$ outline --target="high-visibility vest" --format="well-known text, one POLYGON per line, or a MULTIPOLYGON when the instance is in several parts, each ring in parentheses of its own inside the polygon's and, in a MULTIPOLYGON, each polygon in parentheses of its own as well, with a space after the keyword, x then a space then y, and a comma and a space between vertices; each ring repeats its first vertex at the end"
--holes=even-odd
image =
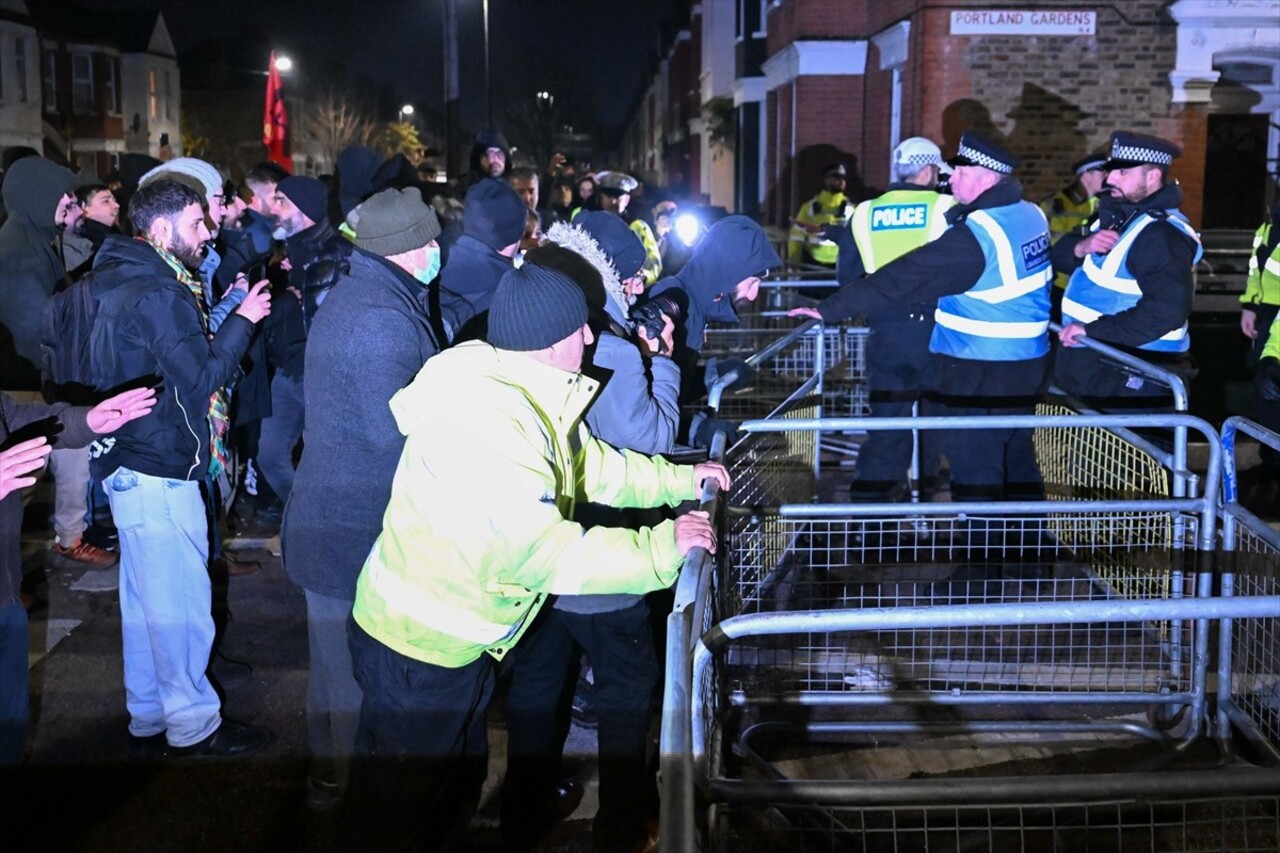
POLYGON ((889 191, 874 199, 862 203, 855 208, 849 226, 866 273, 870 274, 886 264, 941 235, 949 227, 944 215, 955 203, 953 197, 922 188, 917 190, 899 189, 889 191))
MULTIPOLYGON (((1129 254, 1138 235, 1158 219, 1145 211, 1127 224, 1113 248, 1105 254, 1090 253, 1072 275, 1063 298, 1062 309, 1064 324, 1074 321, 1087 324, 1101 317, 1117 314, 1136 305, 1143 296, 1128 262, 1129 254)), ((1188 322, 1184 321, 1182 326, 1140 346, 1140 349, 1163 352, 1186 352, 1190 346, 1188 322)), ((1198 235, 1183 213, 1171 208, 1161 218, 1182 230, 1196 242, 1195 264, 1204 255, 1198 235)))
POLYGON ((1039 358, 1050 350, 1047 335, 1050 305, 1048 289, 1052 273, 1047 222, 1042 211, 1030 202, 1020 201, 1013 204, 969 213, 964 222, 981 246, 987 264, 981 275, 966 292, 941 298, 935 313, 935 325, 930 344, 930 352, 965 359, 988 361, 1018 361, 1039 358))
POLYGON ((832 193, 825 190, 804 204, 794 218, 789 237, 789 256, 791 260, 803 261, 805 255, 816 264, 835 265, 838 255, 838 247, 836 243, 825 238, 824 233, 810 234, 802 227, 806 224, 824 226, 836 224, 843 225, 851 214, 853 203, 841 192, 832 193))
MULTIPOLYGON (((1097 197, 1089 197, 1080 202, 1073 197, 1068 188, 1060 191, 1040 204, 1048 220, 1051 243, 1055 243, 1062 237, 1068 234, 1083 232, 1096 212, 1098 205, 1097 197)), ((1061 288, 1065 288, 1070 276, 1066 273, 1055 273, 1054 286, 1061 288)))
POLYGON ((1265 223, 1256 232, 1250 254, 1246 287, 1240 301, 1246 305, 1262 303, 1272 305, 1280 305, 1280 242, 1276 245, 1263 263, 1259 264, 1257 251, 1270 240, 1273 223, 1265 223))

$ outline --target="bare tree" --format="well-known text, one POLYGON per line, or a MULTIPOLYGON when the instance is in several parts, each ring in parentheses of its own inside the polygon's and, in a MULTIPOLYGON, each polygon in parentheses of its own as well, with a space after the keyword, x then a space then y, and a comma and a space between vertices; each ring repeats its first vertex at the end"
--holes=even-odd
POLYGON ((335 163, 340 152, 348 146, 368 144, 374 134, 375 126, 364 105, 348 92, 335 88, 328 88, 299 104, 297 119, 298 135, 294 142, 312 142, 329 163, 335 163))

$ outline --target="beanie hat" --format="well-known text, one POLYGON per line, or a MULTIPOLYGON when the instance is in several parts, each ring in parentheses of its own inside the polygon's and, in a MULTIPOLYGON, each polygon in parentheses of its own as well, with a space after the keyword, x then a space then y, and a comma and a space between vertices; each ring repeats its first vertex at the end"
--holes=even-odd
POLYGON ((421 194, 417 189, 387 189, 373 195, 358 207, 355 244, 359 248, 384 257, 391 257, 423 247, 436 238, 442 230, 434 210, 423 201, 421 194))
POLYGON ((221 193, 224 180, 216 168, 207 162, 196 158, 180 157, 164 162, 142 175, 138 182, 139 186, 145 185, 163 173, 175 173, 188 176, 196 180, 203 189, 204 198, 207 200, 221 193))
POLYGON ((306 176, 290 176, 277 184, 277 191, 284 195, 305 215, 314 223, 318 223, 327 218, 328 210, 328 191, 324 183, 315 178, 306 176))
POLYGON ((582 290, 568 275, 556 270, 528 263, 504 273, 494 292, 489 310, 487 340, 493 346, 500 349, 524 352, 542 350, 566 338, 586 324, 588 319, 588 306, 582 290))
POLYGON ((503 180, 486 178, 473 184, 467 192, 464 200, 463 221, 463 233, 473 237, 496 251, 518 242, 524 233, 528 215, 528 208, 518 194, 503 180))
POLYGON ((621 217, 610 212, 584 210, 573 220, 573 224, 579 227, 592 237, 616 268, 619 278, 624 280, 638 274, 646 260, 646 251, 640 239, 621 217))

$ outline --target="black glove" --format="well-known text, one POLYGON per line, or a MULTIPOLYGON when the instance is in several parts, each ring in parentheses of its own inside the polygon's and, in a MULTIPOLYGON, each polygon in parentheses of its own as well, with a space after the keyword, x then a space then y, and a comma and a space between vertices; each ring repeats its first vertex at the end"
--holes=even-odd
POLYGON ((712 440, 717 432, 724 432, 726 436, 726 448, 730 447, 738 441, 741 436, 738 426, 738 422, 698 413, 691 419, 689 432, 690 436, 690 445, 711 450, 712 440))
POLYGON ((746 387, 754 381, 756 371, 745 360, 735 357, 713 357, 707 361, 704 375, 704 379, 707 389, 711 388, 724 376, 733 371, 737 371, 738 377, 724 389, 726 392, 746 387))
POLYGON ((1280 359, 1273 357, 1262 358, 1258 363, 1255 374, 1255 381, 1258 393, 1261 399, 1273 402, 1280 401, 1280 359))

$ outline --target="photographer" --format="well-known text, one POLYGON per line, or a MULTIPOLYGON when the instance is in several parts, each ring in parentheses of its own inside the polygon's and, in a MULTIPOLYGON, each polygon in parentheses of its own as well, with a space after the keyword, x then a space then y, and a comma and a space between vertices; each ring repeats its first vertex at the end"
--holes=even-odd
MULTIPOLYGON (((579 672, 578 659, 584 651, 595 673, 589 701, 599 721, 600 808, 593 827, 597 850, 630 849, 645 839, 646 821, 656 804, 656 787, 646 764, 646 744, 659 670, 644 596, 635 594, 561 595, 544 611, 514 653, 514 672, 507 703, 509 765, 503 799, 503 834, 513 850, 533 845, 557 815, 566 813, 580 795, 574 783, 560 783, 558 770, 569 709, 564 696, 579 672)), ((602 389, 587 411, 586 420, 593 435, 617 447, 655 455, 672 450, 678 425, 679 370, 672 361, 673 320, 658 313, 652 320, 653 328, 637 327, 633 338, 628 308, 643 288, 644 246, 621 218, 608 212, 582 211, 572 224, 553 225, 546 244, 526 254, 527 261, 563 271, 584 290, 596 343, 582 372, 601 381, 602 389)), ((631 511, 580 502, 573 518, 584 526, 642 529, 650 519, 631 511)))

